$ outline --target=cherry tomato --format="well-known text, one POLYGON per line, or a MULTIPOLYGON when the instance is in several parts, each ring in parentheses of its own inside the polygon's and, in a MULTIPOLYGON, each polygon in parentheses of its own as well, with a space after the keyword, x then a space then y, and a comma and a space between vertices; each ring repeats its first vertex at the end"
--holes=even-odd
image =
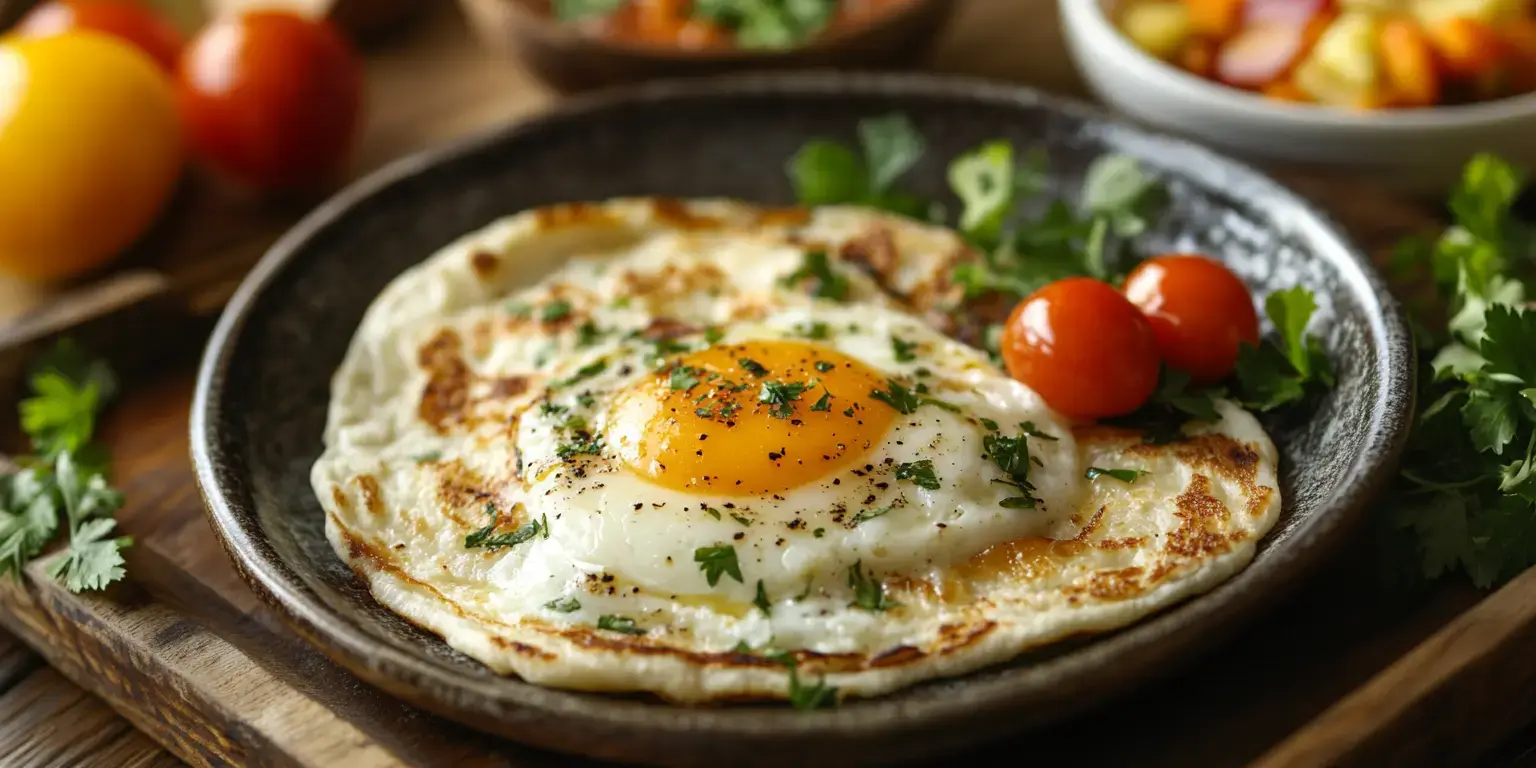
POLYGON ((126 248, 150 226, 172 194, 180 174, 182 158, 175 93, 169 78, 146 54, 119 40, 96 32, 73 32, 42 38, 12 38, 0 43, 0 270, 33 279, 50 280, 72 276, 101 265, 126 248))
POLYGON ((174 71, 184 42, 181 33, 154 10, 131 0, 53 0, 37 7, 23 18, 14 30, 21 37, 45 37, 73 30, 86 30, 104 33, 128 41, 152 57, 168 72, 174 71))
POLYGON ((1156 257, 1141 264, 1127 279, 1124 295, 1149 318, 1161 354, 1170 366, 1188 372, 1195 382, 1208 384, 1221 380, 1233 371, 1241 343, 1256 345, 1259 339, 1258 319, 1249 290, 1239 278, 1219 262, 1197 255, 1172 254, 1156 257))
POLYGON ((190 142, 203 160, 236 179, 260 188, 301 187, 323 182, 340 166, 356 135, 364 96, 362 70, 356 53, 328 23, 284 11, 253 11, 220 20, 205 28, 185 50, 178 75, 179 93, 190 142))
POLYGON ((1051 407, 1069 418, 1086 420, 1126 414, 1138 409, 1151 395, 1157 386, 1160 364, 1155 336, 1146 316, 1110 285, 1088 278, 1068 278, 1043 287, 1017 305, 1009 317, 1002 336, 1001 351, 1010 374, 1040 394, 1051 407))

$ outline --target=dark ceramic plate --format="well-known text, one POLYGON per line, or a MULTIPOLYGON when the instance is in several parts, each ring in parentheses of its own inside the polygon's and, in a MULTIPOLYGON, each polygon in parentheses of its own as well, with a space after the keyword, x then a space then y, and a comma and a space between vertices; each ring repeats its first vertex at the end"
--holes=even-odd
POLYGON ((1336 228, 1296 196, 1257 172, 1188 143, 1146 133, 1026 90, 957 80, 886 76, 787 75, 667 84, 575 101, 553 114, 396 163, 351 187, 308 217, 271 250, 241 287, 218 325, 202 366, 192 417, 193 456, 214 526, 243 575, 302 635, 358 676, 413 703, 485 730, 548 748, 624 760, 694 764, 879 763, 922 757, 1062 718, 1190 657, 1276 599, 1337 542, 1390 473, 1405 436, 1413 402, 1412 349, 1403 319, 1379 278, 1336 228), (1058 647, 968 676, 811 714, 768 706, 684 709, 651 701, 544 689, 493 673, 377 605, 328 545, 307 474, 320 449, 330 380, 367 305, 393 277, 457 237, 508 213, 540 204, 628 195, 731 196, 777 204, 791 201, 783 163, 805 140, 823 135, 849 140, 859 117, 904 110, 927 137, 931 148, 908 180, 918 194, 945 196, 944 164, 960 151, 995 136, 1048 147, 1062 191, 1072 191, 1088 161, 1107 150, 1134 154, 1168 178, 1173 204, 1149 244, 1218 254, 1260 293, 1301 283, 1316 292, 1323 310, 1319 328, 1339 369, 1338 386, 1307 420, 1269 425, 1282 451, 1283 516, 1248 568, 1210 593, 1118 632, 1058 647))

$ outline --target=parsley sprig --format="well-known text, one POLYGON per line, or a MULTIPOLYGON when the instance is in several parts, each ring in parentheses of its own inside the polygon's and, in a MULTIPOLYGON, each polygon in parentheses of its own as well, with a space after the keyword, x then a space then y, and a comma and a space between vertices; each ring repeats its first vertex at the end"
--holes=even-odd
POLYGON ((111 536, 117 522, 112 518, 123 502, 122 494, 107 485, 105 455, 92 441, 98 414, 116 393, 116 380, 104 362, 90 360, 72 343, 62 342, 35 366, 29 382, 33 394, 20 403, 21 424, 32 444, 34 455, 18 459, 19 469, 0 475, 0 576, 9 573, 19 578, 24 565, 41 554, 62 528, 68 532, 68 545, 48 562, 44 572, 73 592, 100 589, 126 575, 121 551, 132 544, 130 537, 111 536))
POLYGON ((1536 260, 1536 229, 1512 215, 1512 206, 1527 180, 1519 170, 1495 157, 1484 155, 1473 158, 1448 203, 1455 223, 1433 244, 1410 242, 1399 248, 1395 262, 1399 269, 1426 264, 1445 306, 1438 320, 1434 302, 1415 307, 1415 337, 1420 349, 1420 411, 1401 467, 1401 480, 1381 505, 1380 520, 1392 545, 1386 549, 1398 575, 1435 578, 1454 571, 1464 571, 1476 585, 1488 587, 1505 581, 1536 563, 1536 364, 1536 313, 1527 301, 1536 260))

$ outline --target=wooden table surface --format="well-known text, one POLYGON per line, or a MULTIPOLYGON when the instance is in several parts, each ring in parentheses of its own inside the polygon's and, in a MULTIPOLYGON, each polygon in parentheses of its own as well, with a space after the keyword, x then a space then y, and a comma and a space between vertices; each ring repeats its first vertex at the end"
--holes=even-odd
MULTIPOLYGON (((1372 587, 1368 558, 1351 557, 1316 575, 1299 595, 1181 681, 1150 687, 1107 714, 1159 712, 1157 717, 1119 723, 1111 740, 1096 723, 1080 723, 1060 733, 1111 765, 1130 760, 1164 765, 1232 763, 1236 754, 1246 761, 1310 722, 1330 704, 1372 678, 1482 597, 1464 585, 1449 585, 1413 599, 1387 602, 1372 587), (1179 734, 1199 731, 1198 723, 1220 720, 1222 732, 1186 742, 1179 734), (1225 674, 1249 675, 1256 685, 1247 692, 1219 682, 1225 674), (1163 720, 1183 722, 1182 730, 1159 733, 1163 720), (1144 761, 1140 745, 1155 745, 1157 758, 1144 761), (1330 595, 1323 608, 1312 597, 1330 595), (1179 711, 1163 711, 1173 699, 1179 711)), ((42 662, 39 656, 0 629, 0 766, 177 765, 180 761, 88 693, 42 662)), ((457 103, 486 94, 482 105, 435 120, 419 120, 421 106, 376 100, 356 166, 369 168, 405 150, 439 141, 481 125, 530 114, 556 98, 516 66, 476 69, 480 76, 439 83, 418 72, 412 61, 385 47, 376 53, 370 69, 370 90, 418 91, 424 100, 457 103)), ((1078 96, 1083 89, 1060 44, 1052 0, 959 0, 963 9, 931 59, 930 68, 1022 83, 1078 96)), ((108 442, 118 451, 120 474, 136 467, 185 473, 184 421, 193 352, 202 327, 194 324, 189 343, 174 351, 164 372, 140 380, 106 424, 108 442)), ((1347 210, 1333 210, 1363 242, 1387 241, 1402 227, 1401 203, 1374 196, 1334 195, 1347 210)), ((154 562, 182 557, 222 557, 222 552, 206 549, 212 534, 196 519, 194 525, 167 535, 165 549, 153 553, 153 541, 130 550, 130 569, 147 575, 149 591, 156 592, 154 562)), ((160 503, 197 507, 196 498, 144 500, 155 481, 142 479, 129 489, 128 526, 145 525, 160 503)), ((144 641, 152 646, 186 639, 172 631, 151 632, 146 623, 144 641)), ((229 595, 245 588, 237 582, 205 585, 211 594, 229 595)), ((1505 760, 1536 740, 1529 732, 1500 753, 1505 760)), ((108 669, 66 669, 74 677, 112 674, 108 669)), ((182 691, 186 698, 224 696, 223 691, 182 691)), ((466 48, 450 55, 473 59, 484 55, 466 48)), ((156 712, 134 718, 152 729, 156 712)), ((189 607, 185 613, 204 623, 213 621, 189 607)), ((33 629, 26 615, 9 626, 33 629)), ((115 680, 91 688, 110 692, 115 680)), ((249 591, 232 601, 253 602, 249 591)), ((1039 754, 1069 754, 1052 747, 1039 754)), ((219 764, 217 756, 198 761, 219 764)))

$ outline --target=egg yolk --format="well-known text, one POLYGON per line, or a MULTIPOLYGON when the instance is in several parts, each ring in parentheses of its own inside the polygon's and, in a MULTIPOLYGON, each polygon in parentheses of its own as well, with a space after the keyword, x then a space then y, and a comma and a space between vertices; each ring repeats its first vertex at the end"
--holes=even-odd
POLYGON ((897 412, 869 396, 885 386, 885 378, 861 362, 828 347, 798 341, 770 340, 714 346, 680 357, 619 397, 608 440, 634 472, 661 486, 683 491, 732 496, 767 495, 803 486, 858 462, 886 434, 897 412))

